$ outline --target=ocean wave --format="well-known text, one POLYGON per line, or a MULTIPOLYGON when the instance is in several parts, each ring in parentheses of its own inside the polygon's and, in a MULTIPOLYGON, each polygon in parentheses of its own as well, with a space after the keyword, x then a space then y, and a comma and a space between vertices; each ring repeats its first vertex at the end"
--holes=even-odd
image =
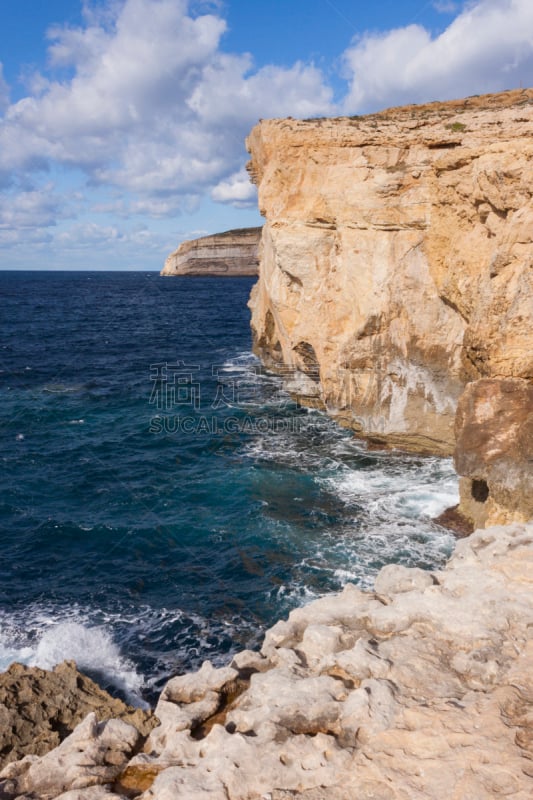
POLYGON ((406 456, 399 458, 397 466, 394 461, 368 469, 360 470, 343 467, 341 474, 323 479, 325 485, 334 492, 347 504, 364 502, 370 512, 379 515, 385 514, 392 517, 402 516, 411 519, 421 518, 430 519, 458 502, 458 481, 450 459, 422 458, 410 459, 406 456))
POLYGON ((147 699, 153 702, 163 685, 170 677, 199 667, 207 657, 219 667, 239 648, 227 644, 229 639, 240 639, 242 649, 249 644, 258 644, 258 626, 238 615, 212 620, 199 614, 186 614, 180 609, 158 609, 147 606, 111 612, 94 607, 85 609, 75 605, 66 609, 45 604, 36 604, 17 611, 0 611, 0 671, 5 670, 13 661, 50 670, 66 659, 75 661, 79 669, 94 679, 104 688, 136 706, 147 707, 147 699))
POLYGON ((88 622, 87 615, 81 614, 78 609, 58 614, 41 607, 32 611, 27 609, 20 613, 7 614, 3 612, 0 618, 0 669, 4 670, 14 661, 44 669, 52 669, 64 660, 74 660, 80 670, 95 678, 104 687, 121 695, 129 702, 138 706, 147 706, 142 697, 145 680, 135 667, 132 661, 123 655, 110 630, 103 625, 95 626, 88 622))

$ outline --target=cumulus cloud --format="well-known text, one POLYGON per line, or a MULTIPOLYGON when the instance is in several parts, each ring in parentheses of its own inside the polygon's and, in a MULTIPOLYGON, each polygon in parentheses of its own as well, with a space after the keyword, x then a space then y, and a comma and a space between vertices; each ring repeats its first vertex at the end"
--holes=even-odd
POLYGON ((229 203, 237 208, 241 208, 255 206, 257 202, 257 194, 256 187, 251 183, 247 171, 243 168, 228 178, 221 182, 214 187, 211 192, 211 196, 214 201, 224 203, 229 203))
MULTIPOLYGON (((174 214, 182 199, 187 208, 191 196, 203 194, 238 169, 244 157, 244 137, 259 115, 318 113, 330 109, 331 93, 314 67, 298 64, 291 68, 268 67, 255 72, 250 56, 222 54, 219 43, 227 25, 215 12, 192 15, 187 0, 124 0, 101 6, 86 6, 84 27, 54 26, 49 32, 49 67, 64 72, 67 78, 52 80, 41 74, 32 75, 33 93, 6 108, 0 127, 0 174, 11 176, 57 164, 82 169, 93 185, 103 184, 136 194, 139 208, 161 215, 165 208, 174 214)), ((219 3, 196 3, 196 10, 216 11, 219 3)))
POLYGON ((345 112, 369 111, 392 105, 458 97, 470 94, 497 91, 533 83, 533 5, 530 0, 482 0, 465 8, 440 35, 434 37, 420 25, 411 25, 379 34, 367 34, 355 40, 353 44, 344 54, 347 76, 350 81, 350 88, 344 103, 345 112))
POLYGON ((204 68, 202 78, 188 100, 188 105, 203 122, 214 124, 223 121, 228 122, 232 121, 249 123, 266 116, 293 116, 300 117, 315 113, 333 111, 332 90, 324 84, 322 73, 315 67, 298 62, 290 68, 285 68, 269 65, 251 75, 252 61, 248 55, 238 57, 221 54, 204 68))
POLYGON ((43 228, 55 225, 58 218, 64 217, 66 213, 64 200, 54 193, 52 184, 48 183, 39 189, 21 190, 0 195, 0 230, 17 229, 43 228))
POLYGON ((283 67, 272 64, 257 68, 250 54, 224 52, 225 4, 222 0, 84 0, 83 25, 55 26, 48 31, 48 64, 43 70, 26 74, 26 96, 13 103, 0 68, 0 243, 10 248, 28 242, 70 249, 111 249, 129 256, 138 248, 168 248, 161 235, 150 237, 145 229, 128 233, 128 218, 163 218, 197 210, 202 198, 243 208, 255 205, 255 191, 243 169, 245 136, 260 117, 359 113, 398 104, 440 99, 533 84, 533 5, 530 0, 476 0, 467 4, 453 0, 433 0, 433 7, 456 17, 438 36, 418 24, 357 37, 343 55, 346 98, 336 105, 324 75, 314 64, 300 62, 283 67), (80 220, 68 231, 63 220, 78 213, 80 220))

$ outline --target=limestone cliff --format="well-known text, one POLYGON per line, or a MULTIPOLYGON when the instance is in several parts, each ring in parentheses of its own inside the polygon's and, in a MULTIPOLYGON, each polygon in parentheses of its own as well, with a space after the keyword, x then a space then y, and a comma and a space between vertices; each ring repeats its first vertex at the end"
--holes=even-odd
POLYGON ((258 252, 262 228, 258 227, 233 230, 183 242, 178 249, 168 256, 163 269, 160 274, 166 276, 190 275, 195 276, 253 276, 258 274, 258 252))
MULTIPOLYGON (((255 349, 269 366, 290 372, 289 388, 305 402, 323 406, 341 421, 372 440, 416 451, 452 453, 458 436, 457 467, 464 477, 462 507, 478 525, 530 517, 532 486, 533 447, 531 381, 533 377, 533 90, 521 90, 495 95, 395 109, 362 118, 262 121, 248 138, 251 177, 258 186, 260 210, 267 220, 263 232, 260 277, 251 299, 255 349), (519 496, 509 490, 510 476, 505 467, 517 435, 499 429, 500 440, 509 434, 505 457, 471 458, 472 430, 488 412, 484 403, 464 403, 454 432, 457 403, 467 383, 480 380, 505 381, 511 378, 524 403, 519 496), (486 487, 490 502, 473 498, 479 486, 486 487)), ((505 396, 509 384, 503 384, 490 396, 505 396)), ((506 418, 510 426, 518 424, 516 414, 506 418)))

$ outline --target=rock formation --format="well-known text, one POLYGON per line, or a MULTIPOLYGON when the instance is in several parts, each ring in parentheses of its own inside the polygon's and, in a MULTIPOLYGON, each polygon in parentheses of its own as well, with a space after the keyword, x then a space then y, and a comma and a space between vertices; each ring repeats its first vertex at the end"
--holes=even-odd
POLYGON ((112 697, 89 678, 78 671, 74 662, 61 663, 51 672, 39 668, 13 663, 5 673, 0 674, 0 767, 27 754, 42 756, 60 744, 89 713, 97 710, 100 715, 120 718, 134 726, 145 737, 157 722, 151 713, 127 705, 119 699, 112 697))
POLYGON ((480 525, 533 518, 533 382, 518 378, 485 378, 468 384, 459 402, 456 421, 457 442, 456 467, 460 475, 470 477, 463 479, 462 504, 463 512, 480 525))
POLYGON ((251 177, 258 186, 260 211, 267 218, 263 233, 260 278, 251 300, 255 349, 269 367, 290 372, 289 389, 305 403, 323 406, 340 421, 376 442, 422 452, 452 453, 458 437, 457 468, 463 476, 461 510, 478 525, 531 518, 533 333, 533 90, 518 90, 497 95, 394 109, 362 118, 262 121, 248 138, 251 177), (472 454, 482 419, 499 428, 498 456, 485 443, 483 453, 472 454), (502 410, 512 385, 522 407, 502 410), (481 482, 485 483, 490 503, 474 499, 481 482), (456 406, 467 383, 472 384, 455 422, 456 406), (521 455, 513 458, 515 444, 521 455))
POLYGON ((140 753, 141 741, 135 728, 120 720, 98 721, 92 712, 59 747, 42 757, 30 756, 8 765, 0 775, 0 798, 41 800, 112 800, 119 797, 137 797, 144 800, 287 800, 299 797, 309 800, 453 800, 531 799, 533 789, 533 525, 517 524, 478 532, 460 542, 446 569, 433 574, 396 565, 385 566, 376 579, 374 592, 362 592, 349 584, 341 594, 326 597, 294 612, 267 632, 261 652, 241 651, 226 668, 216 669, 207 661, 197 673, 173 678, 166 686, 155 712, 162 723, 153 730, 140 753))
POLYGON ((233 230, 183 242, 178 249, 168 256, 161 274, 165 276, 177 276, 181 275, 198 276, 254 276, 258 274, 258 252, 262 227, 233 230))

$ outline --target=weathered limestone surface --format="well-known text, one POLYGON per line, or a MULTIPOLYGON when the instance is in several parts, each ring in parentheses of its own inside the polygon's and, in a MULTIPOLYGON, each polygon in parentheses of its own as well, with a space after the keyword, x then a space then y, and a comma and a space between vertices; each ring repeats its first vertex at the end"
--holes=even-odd
POLYGON ((117 778, 126 765, 141 737, 136 728, 119 719, 112 719, 99 723, 95 713, 91 712, 58 747, 41 757, 29 755, 20 761, 9 764, 1 774, 4 778, 0 785, 0 797, 23 796, 28 795, 49 800, 57 797, 72 798, 75 790, 79 792, 78 796, 83 798, 100 797, 101 793, 95 795, 94 786, 110 784, 117 778), (79 791, 92 789, 90 794, 79 791))
POLYGON ((267 633, 260 654, 244 650, 226 668, 216 669, 206 662, 198 673, 174 678, 167 685, 155 710, 162 724, 153 730, 140 753, 138 731, 122 721, 99 722, 91 713, 61 745, 43 758, 29 756, 6 767, 0 775, 0 798, 87 800, 135 796, 145 800, 341 800, 493 800, 500 797, 530 800, 533 790, 533 524, 518 524, 479 531, 461 542, 445 570, 432 574, 395 565, 386 566, 377 577, 374 592, 362 592, 352 586, 297 610, 267 633))
POLYGON ((178 249, 167 257, 161 275, 230 276, 253 276, 258 274, 259 257, 258 253, 262 227, 233 230, 183 242, 178 249))
MULTIPOLYGON (((451 453, 455 444, 454 423, 458 400, 468 381, 519 379, 530 386, 533 378, 533 89, 450 102, 394 109, 367 117, 303 121, 267 119, 255 127, 248 140, 251 177, 258 184, 260 211, 265 216, 259 281, 250 301, 256 351, 270 367, 291 372, 289 388, 305 402, 321 406, 369 439, 412 450, 451 453)), ((496 467, 492 465, 488 488, 497 492, 498 515, 483 513, 488 522, 529 516, 518 495, 503 503, 503 489, 496 489, 496 467)), ((472 437, 459 426, 458 470, 470 469, 470 457, 461 451, 472 437)), ((473 475, 464 471, 462 511, 472 510, 469 500, 473 475)), ((521 439, 531 469, 533 446, 530 427, 521 439)), ((461 426, 470 427, 469 414, 461 414, 461 426)), ((482 525, 483 514, 473 520, 482 525)), ((527 389, 521 395, 531 402, 527 389)))
POLYGON ((463 480, 462 503, 464 511, 480 526, 506 522, 513 517, 517 522, 533 518, 533 382, 518 378, 501 379, 485 378, 468 384, 460 400, 456 420, 457 444, 456 467, 460 475, 470 476, 463 480))
POLYGON ((36 756, 43 755, 61 743, 90 712, 97 711, 101 716, 122 718, 135 727, 145 737, 157 722, 151 713, 127 705, 119 699, 112 697, 89 678, 78 671, 74 662, 67 661, 60 664, 50 671, 15 663, 0 675, 0 767, 29 753, 36 756))

